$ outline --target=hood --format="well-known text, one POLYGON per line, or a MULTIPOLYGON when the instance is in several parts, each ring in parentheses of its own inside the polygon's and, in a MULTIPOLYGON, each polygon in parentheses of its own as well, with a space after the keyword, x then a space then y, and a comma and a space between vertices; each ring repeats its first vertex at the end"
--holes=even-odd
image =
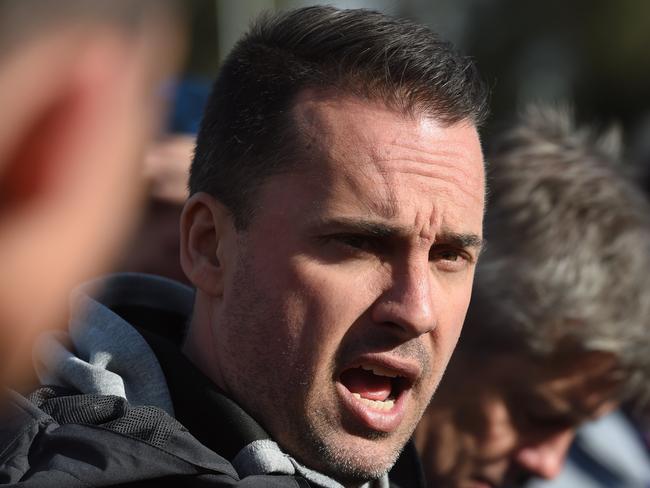
POLYGON ((73 389, 85 394, 115 395, 126 399, 133 405, 157 406, 173 416, 173 406, 163 371, 154 353, 143 337, 125 320, 113 310, 114 308, 143 307, 155 308, 161 311, 190 316, 193 302, 193 291, 189 287, 165 278, 131 273, 126 273, 91 282, 83 285, 73 292, 71 300, 71 317, 68 333, 57 331, 44 333, 37 342, 34 352, 35 368, 41 384, 59 386, 73 389), (101 301, 91 297, 91 293, 101 295, 101 301))

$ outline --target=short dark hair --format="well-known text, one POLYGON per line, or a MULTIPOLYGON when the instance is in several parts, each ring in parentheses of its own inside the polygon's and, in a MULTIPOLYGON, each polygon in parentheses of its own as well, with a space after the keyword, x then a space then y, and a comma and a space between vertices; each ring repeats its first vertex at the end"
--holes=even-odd
POLYGON ((269 176, 293 169, 298 160, 291 111, 296 95, 306 89, 333 89, 361 98, 385 103, 388 107, 410 115, 420 111, 447 125, 467 119, 479 127, 487 113, 487 91, 472 61, 456 53, 450 45, 424 26, 369 10, 339 10, 332 7, 316 6, 261 17, 235 46, 223 64, 210 96, 198 136, 196 151, 190 174, 190 194, 203 191, 217 197, 231 212, 237 229, 245 228, 253 212, 252 200, 256 189, 269 176))

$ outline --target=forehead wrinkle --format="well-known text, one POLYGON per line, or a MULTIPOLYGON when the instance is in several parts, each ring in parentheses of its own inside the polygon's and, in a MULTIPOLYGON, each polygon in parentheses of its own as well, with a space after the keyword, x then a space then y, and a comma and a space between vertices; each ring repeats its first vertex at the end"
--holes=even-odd
POLYGON ((443 165, 438 163, 425 165, 416 163, 411 163, 400 160, 403 164, 401 171, 410 175, 436 180, 445 183, 436 191, 451 196, 454 188, 458 190, 463 194, 476 201, 482 201, 484 198, 484 190, 472 187, 474 186, 465 184, 473 180, 477 187, 482 183, 476 181, 476 175, 469 176, 471 173, 458 170, 458 166, 453 164, 443 165), (445 171, 445 168, 457 171, 445 171))
MULTIPOLYGON (((454 166, 453 162, 457 160, 470 161, 473 159, 472 152, 465 143, 447 141, 443 147, 435 146, 435 151, 429 142, 421 141, 421 138, 404 138, 400 140, 395 139, 384 149, 383 154, 377 151, 379 159, 389 160, 398 158, 391 158, 391 147, 405 150, 407 156, 413 152, 416 156, 405 158, 417 161, 421 161, 426 164, 440 164, 443 166, 454 166)), ((469 168, 466 169, 458 168, 459 171, 466 172, 468 177, 476 173, 469 168)))
POLYGON ((472 155, 466 144, 447 141, 443 148, 439 148, 426 137, 418 136, 409 130, 408 125, 413 119, 401 118, 402 130, 391 138, 384 137, 381 143, 377 144, 375 132, 355 123, 349 123, 345 113, 352 115, 350 110, 335 114, 329 112, 340 105, 340 101, 326 96, 318 97, 306 92, 302 102, 293 106, 295 118, 302 131, 310 153, 318 153, 323 164, 309 165, 324 177, 327 172, 329 178, 334 182, 333 171, 354 194, 364 196, 356 199, 369 212, 387 218, 395 218, 399 212, 399 195, 411 193, 415 185, 395 184, 395 179, 401 173, 411 176, 435 178, 442 183, 435 191, 438 195, 453 196, 456 189, 473 201, 483 202, 485 193, 481 178, 482 171, 472 171, 467 164, 461 165, 455 164, 457 160, 472 160, 472 155), (378 183, 364 187, 355 179, 361 175, 371 181, 380 179, 383 185, 378 183), (368 188, 373 188, 374 195, 368 192, 368 188), (476 185, 467 185, 468 181, 473 181, 476 185), (351 154, 359 160, 350 160, 351 154), (365 192, 356 191, 361 186, 365 192), (429 153, 434 148, 435 154, 429 153), (399 155, 400 149, 405 153, 399 155))
MULTIPOLYGON (((339 175, 350 189, 350 193, 355 196, 355 200, 361 204, 369 213, 388 219, 394 219, 398 214, 397 198, 394 190, 388 182, 388 175, 379 173, 385 184, 383 185, 371 185, 364 188, 364 191, 359 191, 359 187, 362 187, 353 173, 349 171, 344 171, 339 175), (368 188, 372 190, 372 194, 367 193, 368 188)), ((363 178, 372 179, 362 167, 358 168, 363 178)))
MULTIPOLYGON (((393 143, 398 147, 407 149, 411 153, 397 156, 391 156, 392 151, 385 149, 381 151, 375 147, 373 153, 375 165, 379 167, 381 163, 394 163, 393 167, 397 166, 398 172, 429 178, 433 178, 446 183, 450 183, 457 188, 464 194, 476 201, 483 201, 485 194, 483 172, 484 165, 477 169, 472 169, 468 164, 460 165, 456 163, 460 161, 469 161, 470 159, 463 145, 456 145, 461 150, 436 150, 435 154, 431 154, 428 150, 402 143, 393 143), (475 184, 468 186, 466 182, 472 182, 475 184)), ((382 172, 387 172, 383 169, 378 170, 382 172)))

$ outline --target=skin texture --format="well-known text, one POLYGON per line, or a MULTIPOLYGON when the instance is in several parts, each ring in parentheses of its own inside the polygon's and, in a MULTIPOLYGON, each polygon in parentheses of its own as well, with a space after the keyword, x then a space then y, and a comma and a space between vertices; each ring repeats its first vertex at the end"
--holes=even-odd
POLYGON ((514 354, 492 355, 482 361, 472 360, 463 355, 455 356, 438 391, 416 431, 416 444, 421 454, 429 486, 448 488, 481 488, 516 484, 532 476, 550 479, 558 475, 563 465, 569 447, 580 424, 587 420, 594 419, 614 409, 618 383, 613 356, 594 352, 555 357, 542 361, 514 354))
POLYGON ((307 155, 300 171, 269 177, 258 195, 256 214, 246 231, 236 232, 226 208, 205 194, 194 195, 186 205, 182 219, 181 259, 185 272, 197 288, 195 311, 184 352, 210 377, 269 431, 278 444, 304 464, 353 486, 387 471, 411 434, 438 383, 456 343, 468 305, 476 260, 480 251, 484 200, 483 158, 476 129, 465 121, 445 128, 430 118, 404 116, 375 103, 329 94, 306 92, 299 97, 293 109, 303 155, 307 155), (387 421, 382 415, 359 414, 359 405, 340 381, 340 373, 363 362, 384 367, 410 376, 410 387, 403 392, 398 414, 387 421))

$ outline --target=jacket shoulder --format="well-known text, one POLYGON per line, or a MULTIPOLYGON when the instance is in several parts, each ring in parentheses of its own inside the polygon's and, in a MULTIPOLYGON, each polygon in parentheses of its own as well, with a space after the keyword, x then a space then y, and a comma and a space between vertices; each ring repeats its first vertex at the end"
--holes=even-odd
POLYGON ((80 394, 52 387, 42 387, 27 398, 14 395, 6 404, 0 420, 0 483, 39 487, 70 486, 184 486, 211 487, 244 485, 249 486, 307 486, 289 477, 273 477, 273 483, 240 480, 235 470, 229 462, 200 443, 176 420, 160 409, 144 406, 133 406, 121 397, 104 395, 80 394))

